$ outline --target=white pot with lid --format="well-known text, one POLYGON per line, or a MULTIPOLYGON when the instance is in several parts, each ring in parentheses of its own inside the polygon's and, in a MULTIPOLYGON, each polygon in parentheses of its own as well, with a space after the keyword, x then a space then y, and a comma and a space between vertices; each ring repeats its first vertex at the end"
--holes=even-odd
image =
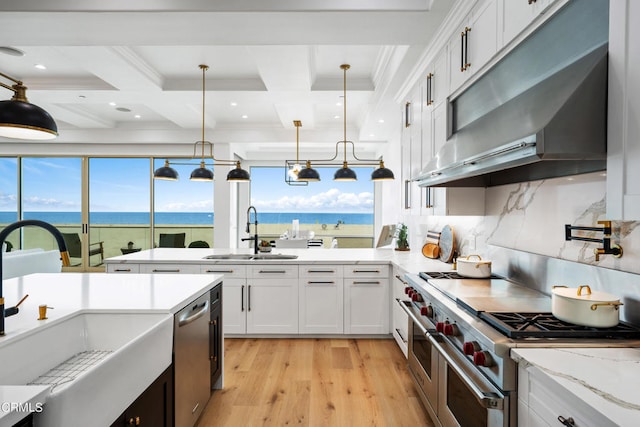
POLYGON ((623 305, 619 298, 615 295, 600 291, 592 292, 589 286, 585 285, 577 288, 570 288, 563 286, 554 286, 552 290, 552 314, 557 318, 564 321, 578 325, 592 327, 613 327, 619 324, 619 306, 623 305))
POLYGON ((457 260, 457 271, 459 275, 471 278, 489 278, 491 275, 491 261, 484 260, 478 255, 474 254, 463 257, 459 257, 457 260))

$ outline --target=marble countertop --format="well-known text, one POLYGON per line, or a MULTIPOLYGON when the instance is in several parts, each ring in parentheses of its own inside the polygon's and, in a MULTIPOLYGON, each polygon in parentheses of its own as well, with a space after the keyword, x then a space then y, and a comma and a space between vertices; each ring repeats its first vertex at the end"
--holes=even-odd
MULTIPOLYGON (((107 313, 166 313, 169 317, 176 313, 190 302, 209 290, 222 280, 222 275, 183 274, 179 276, 172 274, 147 274, 113 275, 101 273, 40 273, 4 280, 3 290, 6 307, 14 306, 25 294, 30 295, 19 308, 19 314, 5 318, 5 336, 0 337, 0 347, 8 346, 46 327, 81 313, 94 312, 107 313), (47 320, 38 320, 38 306, 46 305, 54 308, 47 310, 47 320)), ((0 385, 0 426, 12 425, 29 413, 22 412, 15 405, 28 405, 31 401, 33 409, 37 410, 36 403, 43 403, 50 387, 30 386, 0 385)))
POLYGON ((150 263, 218 264, 246 264, 267 263, 292 264, 350 264, 354 263, 369 264, 378 264, 382 263, 393 264, 410 273, 417 273, 421 271, 446 271, 452 269, 452 264, 424 257, 419 250, 406 251, 396 251, 392 248, 357 248, 325 249, 321 248, 303 249, 273 249, 272 253, 297 255, 297 259, 287 260, 262 260, 258 261, 242 260, 219 260, 203 259, 208 255, 235 254, 252 254, 250 249, 176 248, 157 248, 105 259, 105 264, 150 263))
POLYGON ((622 426, 637 426, 640 419, 640 395, 637 388, 640 383, 640 348, 519 348, 512 350, 512 358, 520 363, 524 363, 536 367, 554 381, 564 392, 569 393, 581 400, 617 425, 622 426))

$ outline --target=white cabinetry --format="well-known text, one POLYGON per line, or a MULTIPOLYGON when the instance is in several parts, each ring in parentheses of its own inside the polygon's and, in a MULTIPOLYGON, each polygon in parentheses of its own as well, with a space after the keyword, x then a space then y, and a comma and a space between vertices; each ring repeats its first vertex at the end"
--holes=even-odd
POLYGON ((497 0, 479 0, 449 41, 448 48, 450 79, 450 91, 454 92, 472 75, 482 68, 493 56, 497 52, 498 42, 498 15, 497 0))
POLYGON ((597 411, 558 384, 543 371, 535 367, 521 362, 518 369, 518 426, 525 427, 557 426, 562 425, 557 417, 562 417, 567 420, 572 418, 575 426, 586 427, 612 427, 617 425, 604 417, 597 411))
POLYGON ((299 331, 302 335, 306 333, 331 334, 342 334, 344 330, 344 316, 343 303, 344 299, 342 266, 302 265, 299 268, 299 331))
POLYGON ((422 143, 422 86, 420 82, 411 93, 409 101, 405 104, 404 119, 404 128, 401 136, 403 172, 404 192, 404 209, 409 211, 413 214, 420 214, 421 198, 420 189, 414 180, 420 172, 422 165, 421 159, 422 143))
POLYGON ((559 1, 565 2, 568 0, 538 0, 534 1, 528 0, 500 0, 501 4, 501 9, 499 9, 501 16, 502 39, 499 45, 502 47, 506 46, 520 34, 541 15, 545 13, 551 5, 559 1))
POLYGON ((139 264, 139 273, 164 273, 187 274, 200 273, 200 266, 193 264, 165 264, 154 263, 150 264, 139 264))
POLYGON ((248 265, 247 270, 247 333, 266 334, 293 334, 298 333, 298 265, 248 265))
POLYGON ((405 287, 410 286, 404 279, 405 271, 395 265, 393 269, 392 286, 391 310, 392 320, 392 334, 398 345, 407 358, 408 352, 408 316, 396 300, 402 300, 406 299, 406 295, 404 291, 405 287))
POLYGON ((242 334, 246 333, 246 307, 247 275, 246 266, 242 265, 201 265, 200 272, 206 274, 224 274, 223 285, 223 330, 224 334, 242 334))
POLYGON ((640 80, 637 76, 640 65, 640 2, 628 0, 610 1, 609 44, 608 128, 607 187, 607 218, 614 220, 640 220, 640 137, 640 80))
POLYGON ((349 334, 389 334, 389 265, 346 265, 344 269, 345 305, 345 316, 344 333, 349 334))

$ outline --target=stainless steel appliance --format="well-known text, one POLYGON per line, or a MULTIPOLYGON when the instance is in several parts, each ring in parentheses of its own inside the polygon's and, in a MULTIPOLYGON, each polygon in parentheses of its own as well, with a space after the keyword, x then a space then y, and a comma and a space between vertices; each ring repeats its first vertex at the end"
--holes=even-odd
POLYGON ((210 294, 207 292, 176 314, 174 318, 174 373, 175 427, 190 427, 194 425, 201 414, 209 399, 211 383, 209 349, 210 294))
POLYGON ((472 279, 459 277, 454 272, 442 273, 422 273, 418 275, 405 275, 409 285, 405 288, 406 298, 397 301, 409 316, 408 365, 419 394, 427 410, 436 424, 443 426, 517 426, 517 363, 510 358, 510 349, 516 347, 581 346, 587 347, 608 346, 640 346, 640 329, 626 323, 604 330, 567 324, 550 315, 551 299, 546 295, 497 276, 486 279, 472 279))

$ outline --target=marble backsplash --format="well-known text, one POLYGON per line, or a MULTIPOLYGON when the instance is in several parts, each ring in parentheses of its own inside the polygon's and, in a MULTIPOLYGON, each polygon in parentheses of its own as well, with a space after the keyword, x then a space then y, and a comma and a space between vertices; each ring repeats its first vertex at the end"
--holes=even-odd
MULTIPOLYGON (((474 254, 487 255, 492 245, 615 270, 640 274, 640 221, 625 222, 613 221, 611 242, 623 247, 623 256, 619 258, 603 254, 597 262, 593 250, 601 245, 597 243, 565 240, 565 224, 598 227, 597 221, 610 219, 605 216, 605 177, 602 172, 522 183, 488 188, 485 195, 485 216, 403 216, 401 220, 409 226, 411 248, 419 251, 425 241, 427 229, 440 230, 446 224, 451 225, 454 230, 459 251, 462 255, 474 254)), ((574 231, 574 235, 602 239, 602 233, 574 231)))

